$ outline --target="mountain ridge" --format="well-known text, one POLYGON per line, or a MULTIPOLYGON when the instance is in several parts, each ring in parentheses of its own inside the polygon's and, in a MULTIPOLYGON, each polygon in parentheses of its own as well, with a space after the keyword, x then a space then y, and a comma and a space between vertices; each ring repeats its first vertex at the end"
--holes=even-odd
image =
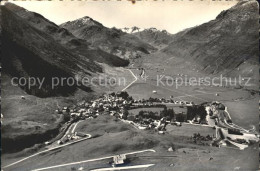
POLYGON ((243 64, 243 63, 248 61, 254 65, 257 65, 258 61, 258 16, 257 12, 259 7, 256 1, 241 1, 236 5, 229 9, 221 12, 215 19, 203 24, 183 31, 173 35, 172 41, 168 46, 161 50, 162 52, 192 61, 197 64, 199 70, 209 74, 223 73, 233 75, 242 74, 250 76, 254 74, 249 72, 243 64), (239 67, 244 68, 239 71, 233 71, 239 67))
MULTIPOLYGON (((41 88, 37 85, 28 89, 27 85, 22 87, 27 93, 42 97, 46 97, 61 94, 73 93, 76 89, 76 87, 66 85, 57 87, 56 89, 51 89, 51 81, 52 77, 64 77, 68 78, 70 77, 75 78, 76 75, 83 75, 89 77, 98 72, 102 72, 102 68, 93 62, 86 60, 83 61, 79 59, 79 56, 71 52, 55 41, 53 37, 46 33, 32 26, 25 20, 12 11, 14 5, 5 4, 7 5, 1 7, 2 18, 3 40, 5 42, 3 45, 4 49, 3 54, 6 58, 3 58, 3 72, 19 78, 24 77, 27 79, 30 77, 42 78, 46 78, 44 86, 41 88), (12 49, 17 49, 14 51, 10 50, 12 49)), ((89 87, 80 87, 88 91, 89 87)))
POLYGON ((60 27, 54 23, 50 21, 43 16, 37 13, 33 12, 31 12, 23 8, 17 6, 13 4, 9 3, 8 6, 15 13, 27 21, 34 27, 50 35, 59 43, 75 53, 80 55, 83 59, 85 56, 85 60, 89 60, 106 63, 112 66, 124 66, 128 65, 128 61, 123 60, 117 56, 113 55, 103 52, 99 49, 94 49, 88 45, 91 45, 85 41, 86 40, 76 38, 75 36, 66 29, 60 27), (99 55, 102 54, 104 55, 99 55))
POLYGON ((98 22, 86 16, 79 19, 71 21, 66 22, 60 25, 63 28, 69 30, 72 34, 78 38, 86 40, 91 46, 102 49, 108 53, 115 55, 127 60, 132 59, 138 58, 144 54, 148 54, 157 49, 149 44, 141 40, 135 36, 124 32, 121 30, 114 27, 110 28, 104 26, 98 22), (87 18, 87 21, 84 20, 87 18))
POLYGON ((147 41, 145 42, 150 42, 150 44, 159 48, 165 46, 171 42, 172 40, 172 34, 171 34, 165 30, 159 30, 153 27, 147 29, 145 29, 139 32, 137 32, 133 33, 133 34, 141 39, 147 41))

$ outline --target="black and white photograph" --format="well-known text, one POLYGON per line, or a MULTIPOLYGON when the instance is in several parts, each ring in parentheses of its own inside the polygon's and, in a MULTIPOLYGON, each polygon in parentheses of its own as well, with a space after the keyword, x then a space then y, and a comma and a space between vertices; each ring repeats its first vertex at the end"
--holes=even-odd
POLYGON ((1 98, 1 171, 114 171, 118 170, 139 171, 256 171, 260 169, 259 148, 260 103, 259 96, 259 3, 255 0, 76 0, 51 0, 47 1, 25 0, 0 0, 1 98))

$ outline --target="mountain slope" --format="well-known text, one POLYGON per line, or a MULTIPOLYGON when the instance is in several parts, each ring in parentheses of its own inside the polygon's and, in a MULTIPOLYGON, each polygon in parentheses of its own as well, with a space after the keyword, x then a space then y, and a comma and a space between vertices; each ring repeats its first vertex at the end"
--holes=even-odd
MULTIPOLYGON (((22 87, 27 93, 42 97, 52 96, 54 95, 71 93, 75 91, 76 87, 65 84, 64 86, 58 86, 52 89, 52 78, 56 77, 60 78, 63 77, 67 78, 71 77, 75 79, 78 76, 88 76, 88 77, 97 72, 102 72, 102 68, 98 65, 91 61, 82 59, 77 55, 71 52, 55 41, 53 37, 46 33, 32 26, 32 25, 12 11, 15 6, 11 4, 7 4, 1 7, 2 15, 3 47, 3 53, 4 57, 2 62, 3 64, 3 71, 11 75, 19 78, 24 77, 27 81, 31 77, 35 77, 41 79, 45 78, 44 85, 40 88, 38 84, 33 87, 28 87, 28 83, 22 87)), ((82 88, 88 90, 84 85, 82 88)))
POLYGON ((77 53, 83 60, 90 60, 108 64, 112 66, 124 66, 128 65, 128 61, 122 59, 114 55, 113 55, 103 52, 99 49, 94 49, 90 47, 88 43, 84 40, 76 38, 76 37, 67 30, 58 26, 45 18, 39 14, 32 12, 26 10, 22 8, 12 4, 8 4, 10 10, 11 9, 15 14, 24 19, 32 26, 48 34, 49 35, 56 41, 73 52, 77 53))
MULTIPOLYGON (((93 61, 79 55, 66 47, 61 41, 66 40, 42 30, 47 25, 54 25, 47 20, 43 25, 41 29, 36 27, 37 25, 27 20, 28 18, 23 17, 21 12, 24 11, 24 14, 30 15, 33 13, 27 12, 24 9, 9 3, 6 4, 0 8, 1 34, 2 49, 1 60, 3 68, 3 72, 1 72, 1 95, 2 99, 1 112, 4 116, 4 121, 1 126, 2 134, 2 152, 6 153, 19 151, 32 146, 36 149, 41 145, 37 143, 42 143, 51 139, 57 135, 61 127, 66 120, 66 115, 56 113, 55 110, 64 106, 69 106, 74 103, 79 99, 86 98, 93 99, 91 98, 102 91, 91 91, 96 89, 89 85, 80 85, 82 80, 78 79, 79 85, 75 84, 71 85, 66 80, 75 81, 80 77, 92 78, 102 72, 102 67, 93 61), (24 79, 19 88, 11 84, 13 77, 24 79), (40 80, 44 80, 42 85, 38 83, 30 87, 28 83, 31 78, 35 78, 40 80), (54 78, 59 78, 60 82, 52 88, 54 78), (65 80, 62 84, 61 79, 65 80), (25 80, 27 84, 23 84, 25 80)), ((39 23, 43 22, 42 17, 38 18, 30 17, 39 23)))
POLYGON ((156 50, 154 47, 146 43, 139 39, 135 36, 124 32, 119 29, 113 28, 108 28, 104 26, 100 23, 86 16, 82 18, 72 21, 67 22, 60 25, 62 27, 70 31, 74 35, 79 38, 85 40, 93 46, 101 49, 109 53, 120 57, 126 59, 138 58, 143 54, 148 54, 152 51, 156 50))
POLYGON ((202 70, 207 73, 222 73, 234 75, 239 73, 252 76, 254 73, 251 66, 258 66, 258 31, 259 27, 258 22, 258 5, 256 1, 242 1, 228 10, 221 12, 216 18, 216 19, 196 27, 188 29, 174 35, 173 40, 168 47, 164 48, 162 51, 167 53, 176 57, 185 58, 194 62, 197 64, 199 70, 202 70))

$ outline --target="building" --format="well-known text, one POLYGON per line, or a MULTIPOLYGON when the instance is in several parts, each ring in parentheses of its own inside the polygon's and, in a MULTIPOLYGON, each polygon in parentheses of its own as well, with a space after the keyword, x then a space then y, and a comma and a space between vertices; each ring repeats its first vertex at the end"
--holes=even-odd
POLYGON ((121 155, 114 156, 113 159, 113 164, 114 166, 124 164, 124 163, 126 159, 126 155, 124 154, 119 154, 121 155))
POLYGON ((75 135, 79 137, 86 137, 87 135, 85 133, 79 132, 75 132, 75 135))

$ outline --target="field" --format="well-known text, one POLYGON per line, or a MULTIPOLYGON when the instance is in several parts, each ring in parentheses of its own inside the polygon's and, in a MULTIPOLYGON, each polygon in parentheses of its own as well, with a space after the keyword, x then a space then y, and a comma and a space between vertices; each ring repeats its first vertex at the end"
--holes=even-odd
POLYGON ((133 81, 134 79, 132 75, 127 69, 120 67, 112 67, 108 65, 102 64, 102 65, 104 68, 104 73, 100 75, 103 75, 107 77, 107 86, 100 86, 101 90, 100 91, 109 93, 114 92, 120 91, 123 89, 133 81), (115 83, 112 83, 113 80, 115 80, 115 83))
POLYGON ((259 130, 259 119, 258 112, 259 114, 259 109, 257 108, 259 101, 256 97, 255 99, 245 101, 227 102, 225 103, 229 110, 229 112, 232 118, 233 122, 247 129, 249 129, 253 127, 251 126, 255 126, 256 130, 259 130))
MULTIPOLYGON (((163 108, 156 108, 152 107, 154 108, 141 108, 133 109, 129 110, 129 116, 134 115, 132 116, 138 115, 140 111, 150 111, 160 113, 161 110, 162 112, 163 108)), ((181 112, 186 113, 187 111, 188 110, 184 107, 185 108, 180 108, 179 106, 175 106, 169 105, 166 104, 167 108, 169 109, 173 109, 175 113, 183 113, 181 112)))
POLYGON ((160 113, 161 110, 162 112, 163 108, 136 108, 138 109, 133 109, 129 110, 129 116, 134 115, 132 116, 138 115, 140 111, 150 111, 160 113))

